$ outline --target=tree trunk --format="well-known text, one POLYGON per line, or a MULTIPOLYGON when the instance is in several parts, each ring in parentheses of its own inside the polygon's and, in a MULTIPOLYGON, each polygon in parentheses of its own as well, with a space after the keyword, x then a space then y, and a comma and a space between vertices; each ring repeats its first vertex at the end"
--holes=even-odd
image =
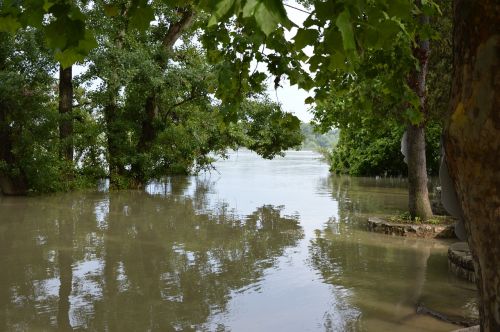
MULTIPOLYGON (((115 101, 111 100, 104 106, 104 112, 106 127, 107 150, 108 154, 107 161, 108 159, 110 183, 112 187, 121 188, 119 178, 125 174, 125 167, 122 158, 123 145, 127 138, 123 129, 118 122, 118 108, 115 101)), ((112 95, 115 92, 111 92, 112 95)))
POLYGON ((473 256, 478 289, 480 298, 480 319, 482 331, 500 331, 500 164, 500 6, 497 0, 456 0, 454 4, 454 18, 453 75, 449 117, 446 124, 444 140, 448 169, 461 205, 467 232, 467 239, 473 256))
MULTIPOLYGON (((431 205, 429 200, 427 184, 426 151, 425 144, 425 124, 427 116, 427 106, 426 80, 428 69, 428 64, 430 53, 430 46, 428 40, 417 40, 417 45, 413 50, 413 54, 419 63, 419 70, 415 70, 410 74, 409 85, 418 96, 420 101, 420 112, 424 115, 423 123, 419 125, 408 124, 407 131, 407 150, 408 154, 407 159, 408 168, 409 204, 409 211, 412 219, 418 218, 422 220, 426 220, 432 217, 432 212, 431 205)), ((429 17, 425 15, 420 15, 420 24, 423 26, 429 24, 429 17)))
POLYGON ((407 158, 408 166, 408 179, 409 201, 409 211, 413 220, 416 217, 422 220, 426 220, 432 217, 432 211, 429 199, 427 183, 426 159, 425 146, 425 135, 423 126, 409 124, 407 128, 407 149, 408 154, 407 158))
MULTIPOLYGON (((149 151, 152 144, 157 135, 156 129, 154 125, 154 121, 156 117, 157 107, 155 100, 155 91, 151 91, 151 94, 146 98, 144 110, 145 110, 145 115, 141 125, 141 131, 137 145, 137 151, 141 153, 145 153, 149 151)), ((187 8, 183 9, 179 9, 179 13, 182 15, 179 21, 172 23, 162 41, 162 47, 164 52, 171 52, 176 41, 180 38, 182 34, 192 23, 195 13, 191 8, 187 8)), ((138 185, 138 186, 142 186, 147 179, 145 177, 144 167, 140 162, 136 162, 132 167, 133 172, 138 185)), ((165 62, 159 64, 163 71, 166 67, 167 63, 165 62)))
POLYGON ((7 170, 0 170, 0 192, 5 195, 25 195, 28 190, 28 182, 22 168, 17 175, 13 175, 8 172, 11 167, 15 167, 19 164, 13 152, 13 144, 14 130, 7 121, 6 107, 0 104, 0 161, 6 164, 7 170))
MULTIPOLYGON (((104 114, 106 129, 107 151, 107 158, 109 169, 110 186, 114 188, 123 188, 122 179, 126 172, 124 161, 124 147, 128 138, 125 129, 119 120, 120 116, 120 109, 117 103, 120 87, 120 80, 118 72, 114 71, 106 81, 107 89, 106 93, 107 97, 104 106, 104 114)), ((124 41, 126 34, 126 27, 129 22, 124 22, 124 25, 118 30, 114 40, 114 46, 119 52, 123 47, 124 41)), ((121 10, 121 17, 127 17, 128 9, 127 5, 123 4, 121 10)), ((119 63, 120 60, 115 58, 113 53, 110 63, 119 63)))
POLYGON ((61 144, 60 156, 68 161, 73 162, 73 119, 72 110, 73 96, 72 73, 72 66, 64 69, 61 65, 60 67, 59 74, 59 112, 60 116, 59 129, 59 136, 61 144))
MULTIPOLYGON (((154 94, 147 97, 145 105, 145 117, 142 121, 141 126, 141 131, 139 139, 137 146, 137 153, 146 153, 149 151, 152 144, 157 135, 156 130, 154 125, 154 121, 156 116, 156 107, 155 98, 154 94)), ((147 180, 146 177, 143 164, 139 161, 132 164, 132 170, 133 174, 138 186, 141 187, 144 185, 147 180)))

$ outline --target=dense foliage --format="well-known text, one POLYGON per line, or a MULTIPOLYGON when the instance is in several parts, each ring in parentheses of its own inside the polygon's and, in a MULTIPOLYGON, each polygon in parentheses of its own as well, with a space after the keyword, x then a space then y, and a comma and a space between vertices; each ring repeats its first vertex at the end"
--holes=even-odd
POLYGON ((57 156, 58 150, 57 127, 57 109, 52 101, 54 80, 51 75, 52 65, 50 52, 43 47, 40 34, 30 29, 14 37, 5 33, 0 33, 0 184, 8 191, 14 193, 25 191, 28 187, 43 191, 60 190, 63 183, 53 183, 51 179, 59 177, 59 169, 64 168, 57 156))
MULTIPOLYGON (((405 130, 404 126, 400 124, 392 122, 379 123, 378 125, 364 123, 358 127, 346 128, 340 131, 339 139, 338 143, 335 147, 328 155, 328 159, 331 171, 338 174, 346 174, 358 176, 407 176, 407 168, 401 153, 401 139, 405 130)), ((438 123, 427 126, 426 139, 426 147, 427 171, 432 175, 437 175, 439 170, 440 154, 440 137, 442 129, 438 123)))
MULTIPOLYGON (((96 184, 96 179, 109 176, 113 187, 141 187, 150 180, 173 174, 186 174, 209 168, 216 155, 225 156, 226 150, 244 146, 267 158, 272 158, 283 150, 300 145, 302 138, 299 119, 284 112, 263 93, 262 73, 243 87, 240 80, 228 77, 228 65, 212 57, 198 42, 207 24, 207 15, 196 14, 191 6, 179 7, 159 3, 149 8, 156 17, 154 25, 148 22, 138 30, 136 16, 119 15, 138 8, 128 1, 115 1, 112 6, 97 0, 92 6, 81 6, 75 9, 77 21, 86 16, 85 36, 95 40, 89 53, 71 47, 61 52, 63 42, 69 43, 73 35, 66 34, 75 22, 62 17, 43 27, 17 29, 16 36, 1 32, 0 73, 0 134, 2 138, 2 153, 0 157, 0 186, 5 194, 23 194, 30 191, 55 191, 96 184), (81 57, 64 58, 64 52, 85 54, 83 66, 73 67, 73 72, 82 72, 70 82, 72 108, 62 113, 56 77, 58 61, 65 67, 81 57), (238 88, 238 97, 233 102, 219 98, 218 92, 231 86, 238 88), (57 27, 66 31, 56 38, 51 31, 57 27), (61 133, 62 123, 69 123, 69 132, 61 133), (68 146, 71 152, 69 161, 62 151, 68 146)), ((0 28, 6 24, 4 16, 0 21, 0 28)), ((52 14, 63 13, 63 7, 52 14)))
MULTIPOLYGON (((328 99, 316 107, 316 123, 324 128, 332 125, 341 129, 338 146, 331 152, 330 158, 331 170, 336 173, 371 176, 380 175, 407 175, 407 169, 401 153, 401 139, 406 129, 403 113, 405 100, 392 93, 395 89, 384 86, 390 82, 397 84, 399 79, 408 76, 403 69, 399 73, 392 64, 397 63, 396 58, 400 56, 399 45, 377 51, 360 63, 355 76, 342 76, 337 78, 340 83, 333 88, 328 99)), ((451 1, 440 1, 440 7, 443 12, 443 16, 430 22, 435 33, 430 44, 431 54, 429 61, 429 70, 426 84, 427 96, 426 114, 419 116, 425 116, 427 173, 437 175, 439 169, 440 153, 440 138, 444 116, 449 96, 451 65, 451 1)))

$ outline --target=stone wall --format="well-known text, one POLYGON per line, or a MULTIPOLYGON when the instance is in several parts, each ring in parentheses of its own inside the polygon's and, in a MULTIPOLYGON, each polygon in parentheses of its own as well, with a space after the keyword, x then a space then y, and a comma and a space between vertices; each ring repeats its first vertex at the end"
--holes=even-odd
POLYGON ((394 223, 375 217, 370 217, 368 220, 368 227, 370 231, 391 235, 395 235, 407 237, 434 238, 455 238, 454 229, 454 225, 444 225, 422 224, 410 224, 394 223))
POLYGON ((475 278, 474 267, 471 254, 467 243, 463 242, 458 242, 451 245, 448 250, 448 264, 451 271, 456 275, 464 279, 466 279, 472 282, 475 282, 475 278))

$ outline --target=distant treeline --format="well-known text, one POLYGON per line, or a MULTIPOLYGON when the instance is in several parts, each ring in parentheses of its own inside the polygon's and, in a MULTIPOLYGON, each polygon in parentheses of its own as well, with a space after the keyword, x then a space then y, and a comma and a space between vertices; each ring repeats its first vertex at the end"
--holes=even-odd
POLYGON ((339 137, 339 131, 336 129, 331 130, 326 133, 321 133, 314 130, 314 126, 308 123, 301 123, 301 131, 304 137, 304 139, 301 148, 302 150, 306 150, 319 151, 325 149, 330 150, 337 144, 339 137))

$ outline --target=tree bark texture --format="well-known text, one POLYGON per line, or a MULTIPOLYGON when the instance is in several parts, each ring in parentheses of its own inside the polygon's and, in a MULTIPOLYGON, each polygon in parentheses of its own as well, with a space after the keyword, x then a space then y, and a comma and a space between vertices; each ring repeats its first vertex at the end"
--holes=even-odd
MULTIPOLYGON (((417 95, 420 101, 420 111, 424 116, 424 120, 422 124, 418 125, 408 124, 407 131, 407 148, 408 154, 407 158, 408 170, 409 202, 409 211, 412 219, 417 217, 422 220, 426 220, 432 217, 432 211, 428 193, 428 185, 426 162, 425 131, 425 124, 427 116, 427 104, 426 81, 428 70, 428 65, 430 54, 430 46, 428 40, 418 40, 418 44, 413 50, 413 54, 419 63, 419 69, 412 72, 409 79, 409 85, 417 95)), ((429 24, 429 17, 421 14, 420 21, 421 26, 429 24)))
POLYGON ((432 211, 429 199, 427 183, 428 184, 426 165, 425 140, 425 134, 423 125, 413 125, 409 124, 407 128, 407 145, 408 177, 409 203, 409 211, 412 218, 418 217, 422 220, 426 220, 432 217, 432 211))
POLYGON ((72 66, 64 68, 60 65, 59 76, 59 113, 60 117, 59 128, 59 136, 61 144, 60 156, 68 161, 73 161, 73 116, 72 111, 73 95, 72 72, 72 66))
POLYGON ((467 232, 467 239, 472 252, 480 300, 480 319, 482 331, 500 331, 500 165, 500 3, 496 0, 456 0, 454 4, 454 19, 453 74, 450 110, 445 129, 444 143, 448 169, 461 205, 467 232))

